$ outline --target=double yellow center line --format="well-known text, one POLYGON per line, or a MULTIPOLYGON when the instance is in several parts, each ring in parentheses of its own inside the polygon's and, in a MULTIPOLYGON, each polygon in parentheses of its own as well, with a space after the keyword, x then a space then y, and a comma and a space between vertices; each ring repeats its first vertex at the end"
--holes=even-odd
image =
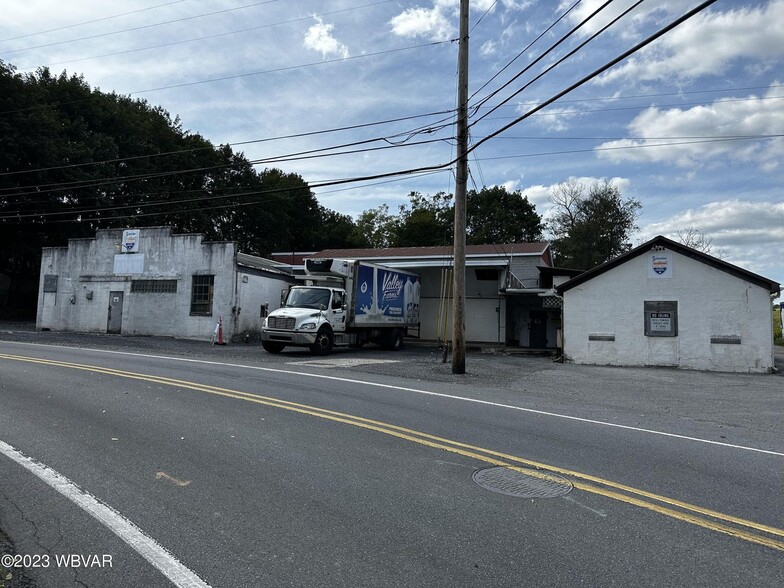
POLYGON ((0 353, 1 359, 79 370, 167 385, 245 401, 295 412, 373 431, 429 447, 446 451, 477 460, 486 464, 503 467, 528 475, 546 479, 550 473, 568 478, 575 489, 619 501, 769 548, 784 551, 784 530, 722 513, 583 473, 550 465, 374 420, 266 396, 182 380, 97 366, 0 353))

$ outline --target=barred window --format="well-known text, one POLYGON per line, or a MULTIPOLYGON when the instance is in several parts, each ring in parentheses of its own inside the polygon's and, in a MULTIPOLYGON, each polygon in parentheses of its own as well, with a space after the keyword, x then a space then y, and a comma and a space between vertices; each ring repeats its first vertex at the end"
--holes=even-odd
POLYGON ((177 293, 177 280, 131 280, 131 293, 177 293))
POLYGON ((191 305, 191 315, 198 315, 211 316, 212 312, 214 281, 214 275, 193 275, 192 280, 191 305))

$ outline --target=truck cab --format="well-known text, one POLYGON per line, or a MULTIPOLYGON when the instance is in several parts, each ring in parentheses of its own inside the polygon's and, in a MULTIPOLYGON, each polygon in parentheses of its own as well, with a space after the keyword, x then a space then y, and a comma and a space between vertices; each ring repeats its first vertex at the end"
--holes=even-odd
POLYGON ((262 331, 262 345, 267 352, 276 353, 282 351, 285 346, 307 346, 317 353, 324 354, 330 351, 334 342, 334 333, 346 331, 347 315, 346 293, 344 289, 322 286, 295 286, 289 289, 281 308, 274 311, 265 319, 262 331))

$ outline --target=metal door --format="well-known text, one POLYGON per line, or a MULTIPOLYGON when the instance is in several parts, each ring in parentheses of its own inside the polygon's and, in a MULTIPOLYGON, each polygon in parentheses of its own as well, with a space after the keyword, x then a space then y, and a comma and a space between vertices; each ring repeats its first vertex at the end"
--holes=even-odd
POLYGON ((346 296, 344 292, 335 290, 333 292, 331 304, 330 303, 331 308, 327 310, 330 323, 334 332, 339 332, 346 331, 346 296))
POLYGON ((109 296, 108 316, 107 325, 107 333, 120 334, 122 325, 123 291, 110 291, 109 296))

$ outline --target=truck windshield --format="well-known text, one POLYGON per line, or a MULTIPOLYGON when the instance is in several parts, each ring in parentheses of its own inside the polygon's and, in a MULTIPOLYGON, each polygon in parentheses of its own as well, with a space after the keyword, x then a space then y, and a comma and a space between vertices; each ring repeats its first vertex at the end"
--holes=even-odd
POLYGON ((287 307, 309 308, 316 309, 329 308, 330 296, 330 290, 322 288, 294 288, 290 290, 285 305, 287 307))

